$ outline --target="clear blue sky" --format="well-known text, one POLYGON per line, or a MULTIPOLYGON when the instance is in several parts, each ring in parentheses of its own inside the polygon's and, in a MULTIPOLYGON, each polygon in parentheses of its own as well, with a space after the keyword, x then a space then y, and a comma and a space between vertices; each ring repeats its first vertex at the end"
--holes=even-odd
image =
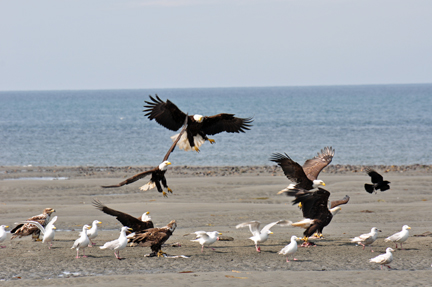
POLYGON ((432 83, 432 1, 428 0, 352 0, 219 0, 52 0, 0 0, 0 90, 106 89, 260 86, 331 85, 398 83, 432 83))

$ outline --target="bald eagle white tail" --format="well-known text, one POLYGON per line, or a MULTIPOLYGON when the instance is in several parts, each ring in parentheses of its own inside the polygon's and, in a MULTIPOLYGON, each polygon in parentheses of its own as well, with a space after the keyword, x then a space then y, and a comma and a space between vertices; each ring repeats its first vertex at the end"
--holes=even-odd
MULTIPOLYGON (((177 144, 178 148, 186 151, 190 151, 192 149, 190 145, 187 137, 187 133, 183 133, 183 134, 177 144)), ((194 143, 195 147, 200 148, 201 145, 204 144, 205 140, 200 135, 196 135, 195 137, 194 135, 194 143)), ((171 137, 172 141, 174 142, 177 138, 179 134, 175 134, 175 135, 171 137)))
POLYGON ((145 191, 152 189, 156 186, 155 182, 151 181, 149 181, 149 182, 141 187, 140 186, 140 190, 145 191))

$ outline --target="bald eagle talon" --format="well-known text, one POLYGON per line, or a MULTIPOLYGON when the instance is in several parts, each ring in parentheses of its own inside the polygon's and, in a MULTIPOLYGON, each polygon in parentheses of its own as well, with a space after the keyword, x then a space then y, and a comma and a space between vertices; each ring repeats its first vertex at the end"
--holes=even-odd
POLYGON ((168 188, 167 187, 167 191, 170 193, 173 193, 172 189, 168 188))
POLYGON ((164 197, 168 197, 166 192, 164 191, 162 192, 163 196, 164 197))
POLYGON ((212 144, 216 143, 215 142, 215 140, 213 139, 208 139, 208 141, 212 144))
POLYGON ((194 146, 193 149, 194 150, 199 153, 200 151, 198 147, 194 146))

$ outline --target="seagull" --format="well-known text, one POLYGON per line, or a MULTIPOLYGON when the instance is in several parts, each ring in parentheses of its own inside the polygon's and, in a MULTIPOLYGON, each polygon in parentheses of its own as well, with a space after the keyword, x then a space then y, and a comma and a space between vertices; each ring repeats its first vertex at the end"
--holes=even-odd
POLYGON ((76 240, 71 248, 72 249, 76 248, 77 254, 76 258, 80 258, 79 253, 79 249, 82 248, 83 252, 83 256, 81 256, 85 258, 87 257, 84 252, 84 248, 86 248, 89 244, 90 241, 87 235, 87 231, 91 228, 89 225, 84 225, 82 231, 81 233, 80 231, 80 237, 76 240))
MULTIPOLYGON (((293 235, 291 238, 291 242, 279 251, 278 254, 286 255, 286 262, 290 262, 288 258, 289 255, 293 255, 294 256, 294 254, 297 250, 297 241, 295 240, 301 239, 296 236, 293 235)), ((293 260, 295 261, 298 260, 294 257, 293 256, 293 260)))
POLYGON ((96 238, 98 235, 98 229, 97 224, 99 224, 103 223, 98 220, 94 220, 92 223, 92 225, 91 229, 87 231, 87 235, 89 239, 90 243, 88 247, 91 247, 96 244, 92 242, 92 239, 96 238))
MULTIPOLYGON (((4 241, 5 241, 5 240, 7 236, 7 232, 6 234, 5 228, 6 228, 10 227, 5 225, 0 225, 0 243, 4 241)), ((6 248, 6 246, 0 246, 0 248, 6 248)))
POLYGON ((265 242, 268 238, 269 234, 274 234, 270 230, 273 226, 279 224, 283 226, 289 225, 293 222, 285 220, 280 220, 266 225, 261 231, 262 232, 259 231, 260 223, 259 221, 255 221, 245 222, 240 224, 236 226, 237 229, 240 228, 244 227, 249 226, 250 230, 253 235, 253 236, 248 239, 250 239, 255 242, 255 247, 257 252, 261 252, 261 249, 259 244, 265 242))
MULTIPOLYGON (((197 231, 193 233, 195 233, 197 238, 193 240, 190 240, 193 242, 197 242, 201 244, 202 247, 201 250, 202 253, 205 245, 205 244, 209 245, 212 244, 218 240, 219 240, 218 234, 219 235, 223 234, 216 231, 211 232, 201 231, 197 231)), ((214 250, 216 250, 215 249, 208 246, 206 246, 214 250)))
POLYGON ((402 227, 402 231, 399 232, 392 235, 385 239, 386 242, 392 241, 393 242, 396 244, 396 250, 397 248, 397 244, 400 243, 401 249, 402 250, 403 250, 402 243, 406 241, 407 240, 409 236, 409 232, 408 230, 412 228, 407 225, 405 225, 402 227))
POLYGON ((45 243, 49 244, 49 249, 51 249, 52 243, 55 235, 55 231, 56 227, 54 225, 57 219, 57 215, 51 219, 51 220, 44 228, 39 222, 35 221, 23 221, 15 223, 16 224, 28 224, 35 225, 40 231, 43 235, 43 237, 42 242, 45 243))
POLYGON ((121 229, 119 238, 115 240, 108 242, 106 242, 102 247, 101 245, 100 249, 107 249, 114 250, 114 255, 115 255, 117 259, 119 259, 120 260, 124 258, 120 258, 119 251, 123 249, 127 246, 128 239, 126 235, 126 231, 129 230, 133 230, 127 226, 123 226, 121 229))
POLYGON ((370 259, 369 262, 374 263, 376 263, 381 265, 381 271, 383 265, 391 269, 391 267, 387 264, 390 264, 393 260, 393 256, 391 252, 394 251, 392 248, 388 247, 385 254, 381 254, 375 257, 370 259))
POLYGON ((379 234, 377 233, 382 231, 380 230, 375 227, 373 227, 370 233, 362 234, 360 236, 352 238, 351 241, 351 242, 356 243, 363 246, 363 250, 365 249, 365 245, 369 245, 370 249, 371 247, 371 252, 375 252, 372 249, 371 244, 376 241, 378 235, 379 234))

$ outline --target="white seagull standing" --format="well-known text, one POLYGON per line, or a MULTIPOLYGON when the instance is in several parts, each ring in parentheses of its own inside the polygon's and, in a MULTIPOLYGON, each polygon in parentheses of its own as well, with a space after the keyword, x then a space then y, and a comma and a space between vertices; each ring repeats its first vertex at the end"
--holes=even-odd
POLYGON ((402 227, 402 231, 399 232, 392 235, 385 239, 386 242, 392 241, 393 242, 396 244, 396 250, 397 248, 397 244, 400 243, 401 249, 402 250, 403 250, 402 243, 406 241, 407 240, 409 236, 409 232, 408 230, 412 228, 407 225, 405 225, 402 227))
POLYGON ((274 234, 270 230, 273 226, 279 224, 283 226, 289 225, 293 222, 286 220, 280 220, 266 225, 261 231, 262 232, 259 231, 260 223, 259 221, 255 221, 245 222, 240 224, 236 226, 237 229, 240 228, 244 227, 249 226, 250 230, 253 235, 253 236, 248 239, 251 239, 255 244, 256 250, 257 252, 261 252, 260 243, 261 243, 265 242, 268 238, 269 234, 274 234))
MULTIPOLYGON (((220 238, 217 236, 222 234, 217 231, 210 232, 202 231, 197 231, 193 233, 195 233, 197 238, 193 240, 190 241, 195 242, 197 242, 201 244, 202 248, 201 247, 201 252, 203 252, 205 244, 210 245, 217 241, 220 238)), ((208 246, 205 246, 212 249, 212 250, 216 250, 215 249, 208 246)))
POLYGON ((45 241, 48 245, 50 250, 54 239, 56 226, 55 228, 54 224, 57 220, 57 216, 56 216, 51 219, 49 223, 44 227, 38 222, 34 221, 23 221, 15 223, 16 224, 30 224, 34 225, 40 230, 43 235, 43 239, 42 242, 45 243, 45 241))
POLYGON ((87 231, 87 235, 89 239, 90 242, 88 247, 91 247, 96 244, 91 240, 95 238, 98 236, 98 229, 97 224, 99 224, 103 223, 98 220, 94 220, 92 223, 92 225, 91 229, 87 231))
MULTIPOLYGON (((292 236, 291 238, 291 242, 279 251, 278 254, 286 255, 286 262, 290 262, 288 258, 291 255, 295 256, 294 255, 294 254, 297 250, 297 241, 295 240, 301 239, 296 236, 292 236)), ((295 261, 297 260, 294 256, 293 259, 295 261)))
POLYGON ((81 257, 87 257, 85 254, 84 250, 88 245, 90 241, 87 235, 87 231, 91 228, 89 225, 84 225, 82 231, 81 233, 80 231, 80 237, 76 240, 71 248, 72 249, 76 248, 77 254, 76 258, 80 258, 79 253, 79 249, 82 248, 83 252, 83 256, 81 257))
POLYGON ((373 227, 370 233, 362 234, 360 236, 352 238, 351 241, 351 242, 356 243, 363 246, 363 250, 364 250, 366 245, 370 246, 371 252, 375 252, 372 249, 371 244, 376 241, 378 235, 379 234, 377 233, 382 231, 380 230, 375 227, 373 227))
POLYGON ((100 249, 107 249, 114 250, 114 254, 116 258, 120 260, 124 258, 120 258, 119 251, 123 249, 127 246, 128 239, 126 235, 126 231, 128 230, 132 230, 132 229, 124 225, 121 229, 119 238, 115 240, 108 242, 106 242, 102 247, 101 245, 100 249))
POLYGON ((380 264, 381 266, 381 271, 383 265, 391 269, 391 267, 387 264, 390 264, 393 260, 392 250, 393 251, 394 251, 392 248, 388 247, 385 254, 381 254, 375 257, 370 259, 369 262, 374 263, 380 264))
MULTIPOLYGON (((0 225, 0 243, 4 241, 5 241, 5 240, 7 236, 7 232, 6 234, 5 228, 6 228, 10 227, 5 225, 0 225)), ((6 248, 6 246, 0 246, 0 248, 6 248)))

